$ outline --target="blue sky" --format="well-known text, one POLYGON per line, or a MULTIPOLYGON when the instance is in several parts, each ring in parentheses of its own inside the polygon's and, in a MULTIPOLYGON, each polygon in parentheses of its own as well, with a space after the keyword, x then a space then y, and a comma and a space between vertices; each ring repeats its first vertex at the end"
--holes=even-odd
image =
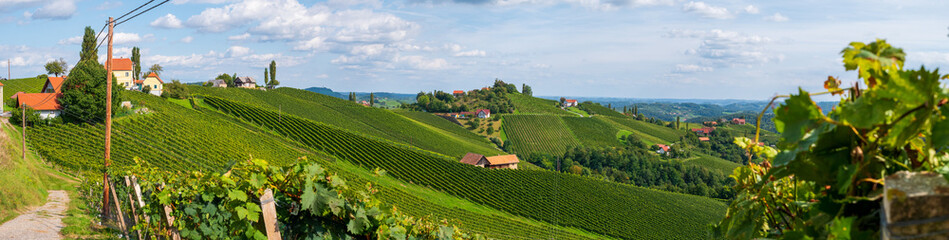
MULTIPOLYGON (((832 74, 852 83, 856 74, 843 71, 838 52, 852 41, 870 41, 881 37, 908 52, 908 67, 949 67, 949 14, 949 1, 762 1, 588 0, 407 0, 403 1, 347 0, 310 1, 302 0, 174 0, 117 27, 115 56, 128 57, 132 46, 143 48, 143 65, 159 64, 164 66, 163 79, 179 79, 185 82, 204 81, 224 72, 263 79, 263 69, 274 59, 278 65, 277 76, 284 86, 299 87, 325 86, 338 91, 382 91, 412 93, 420 91, 480 88, 498 77, 510 83, 531 85, 536 95, 556 95, 648 98, 765 99, 777 93, 795 92, 798 86, 808 90, 820 90, 822 80, 832 74)), ((0 59, 11 59, 14 78, 42 74, 45 62, 62 57, 72 64, 78 59, 80 37, 85 26, 99 30, 109 16, 119 16, 146 1, 46 0, 0 0, 0 32, 5 33, 0 45, 0 59)))

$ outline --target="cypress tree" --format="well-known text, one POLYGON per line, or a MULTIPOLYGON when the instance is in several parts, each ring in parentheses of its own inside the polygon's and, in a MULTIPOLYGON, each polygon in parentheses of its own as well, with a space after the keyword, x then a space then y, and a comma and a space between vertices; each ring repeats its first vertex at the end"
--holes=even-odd
POLYGON ((96 46, 97 44, 94 30, 89 26, 87 26, 84 33, 83 40, 81 45, 82 49, 80 53, 80 61, 87 60, 91 60, 94 62, 98 63, 96 46))

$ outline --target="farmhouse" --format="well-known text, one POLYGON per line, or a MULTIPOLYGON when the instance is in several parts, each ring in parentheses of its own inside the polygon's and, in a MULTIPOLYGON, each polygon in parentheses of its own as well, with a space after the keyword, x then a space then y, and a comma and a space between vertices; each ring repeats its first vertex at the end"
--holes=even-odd
POLYGON ((659 149, 655 152, 661 155, 669 153, 671 148, 667 145, 661 144, 656 144, 655 146, 659 147, 657 148, 659 149))
POLYGON ((158 96, 160 96, 163 90, 163 82, 157 74, 151 71, 143 80, 137 80, 136 83, 138 89, 142 89, 146 86, 149 86, 151 90, 149 93, 158 96))
POLYGON ((61 87, 65 77, 48 77, 41 93, 30 93, 18 92, 11 97, 11 99, 16 99, 17 106, 25 106, 33 109, 38 112, 40 117, 44 119, 58 117, 61 113, 62 108, 58 102, 58 98, 62 96, 61 87))
MULTIPOLYGON (((112 68, 114 79, 118 85, 128 90, 133 90, 136 86, 134 82, 136 80, 132 73, 133 69, 133 62, 128 58, 112 58, 112 64, 113 64, 112 68)), ((108 70, 108 65, 104 67, 108 70)), ((108 63, 104 64, 107 65, 108 63)))
POLYGON ((733 118, 731 122, 733 123, 731 124, 742 125, 746 123, 745 119, 735 118, 733 118))
POLYGON ((578 105, 578 101, 575 99, 566 99, 565 104, 564 102, 564 107, 574 107, 578 105))
POLYGON ((490 110, 488 109, 478 109, 477 111, 476 109, 475 116, 476 114, 478 118, 490 118, 491 114, 490 110))
POLYGON ((234 86, 237 87, 248 88, 252 88, 250 89, 256 88, 256 81, 251 77, 237 77, 234 81, 234 86))
POLYGON ((454 90, 453 92, 453 96, 457 98, 463 97, 465 94, 465 92, 461 90, 454 90))
POLYGON ((708 141, 710 140, 709 137, 699 137, 698 139, 701 141, 708 141))
POLYGON ((475 112, 460 112, 456 118, 466 118, 470 116, 475 116, 475 112))
POLYGON ((716 127, 705 127, 701 128, 696 128, 690 129, 698 135, 701 136, 707 136, 716 129, 714 128, 716 127))
POLYGON ((516 155, 502 155, 490 157, 485 157, 484 155, 472 153, 467 153, 459 162, 480 167, 494 169, 517 169, 517 164, 520 162, 516 155))
POLYGON ((210 83, 211 87, 219 87, 226 88, 227 86, 226 82, 224 80, 220 79, 215 79, 213 80, 209 80, 208 83, 210 83))

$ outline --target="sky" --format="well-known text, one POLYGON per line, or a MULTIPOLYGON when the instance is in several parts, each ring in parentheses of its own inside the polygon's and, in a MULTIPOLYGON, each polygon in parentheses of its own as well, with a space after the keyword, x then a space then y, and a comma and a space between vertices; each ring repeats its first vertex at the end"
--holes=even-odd
MULTIPOLYGON (((818 92, 827 76, 838 76, 845 82, 855 82, 856 73, 843 70, 839 52, 853 41, 869 42, 879 37, 907 52, 907 67, 946 68, 949 64, 949 1, 809 1, 756 1, 596 0, 338 0, 174 0, 116 26, 114 56, 129 57, 133 46, 141 48, 143 65, 161 64, 163 80, 177 79, 183 82, 207 81, 222 73, 250 76, 262 82, 264 68, 272 61, 277 62, 277 78, 282 85, 296 88, 327 87, 339 91, 415 93, 419 91, 473 89, 492 84, 496 77, 510 83, 530 85, 535 95, 640 98, 732 99, 765 100, 776 94, 796 92, 798 88, 818 92)), ((147 1, 47 0, 0 0, 0 60, 10 60, 13 78, 44 75, 44 63, 62 57, 72 66, 78 60, 82 31, 87 25, 98 31, 110 16, 118 17, 147 1)), ((100 60, 105 58, 105 46, 99 49, 100 60)))

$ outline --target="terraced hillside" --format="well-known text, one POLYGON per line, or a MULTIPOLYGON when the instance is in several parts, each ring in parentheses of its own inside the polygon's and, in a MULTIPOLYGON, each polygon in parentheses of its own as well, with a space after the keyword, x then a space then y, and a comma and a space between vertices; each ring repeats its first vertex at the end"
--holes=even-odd
MULTIPOLYGON (((578 229, 560 226, 503 212, 421 186, 402 181, 387 175, 377 175, 370 170, 313 149, 275 133, 256 124, 231 117, 213 110, 200 108, 196 111, 178 104, 169 102, 157 97, 136 92, 128 92, 125 96, 135 103, 151 109, 153 113, 117 118, 113 126, 112 166, 120 168, 134 163, 133 158, 138 157, 144 161, 158 167, 178 171, 197 171, 224 172, 231 163, 252 158, 264 159, 275 164, 287 164, 302 156, 316 160, 331 171, 340 174, 355 186, 364 185, 370 181, 380 190, 379 197, 402 211, 418 217, 434 216, 454 220, 464 229, 498 239, 514 236, 533 239, 599 239, 607 237, 578 229)), ((103 125, 89 125, 63 124, 30 128, 28 132, 29 145, 48 160, 69 169, 99 171, 102 165, 103 125)))
POLYGON ((44 84, 46 80, 45 78, 37 78, 26 78, 7 80, 1 82, 3 85, 3 96, 4 102, 9 101, 13 101, 9 98, 18 92, 37 93, 41 91, 44 84))
POLYGON ((473 152, 488 155, 494 155, 502 153, 492 143, 479 139, 474 139, 464 135, 456 136, 452 133, 448 133, 427 127, 411 119, 384 109, 370 108, 340 99, 304 90, 289 88, 283 88, 267 91, 263 91, 247 89, 231 89, 190 86, 189 90, 197 94, 217 97, 249 104, 294 115, 376 137, 418 147, 423 149, 458 158, 469 152, 473 152))
POLYGON ((625 118, 626 116, 614 110, 601 105, 596 103, 588 102, 584 102, 579 106, 591 114, 610 117, 625 118))
POLYGON ((368 168, 383 168, 390 175, 399 179, 431 188, 514 214, 561 225, 575 227, 615 237, 639 239, 691 239, 705 237, 706 224, 721 218, 725 204, 708 198, 658 191, 547 171, 490 170, 457 163, 454 159, 448 159, 409 147, 394 145, 386 142, 364 137, 360 134, 304 119, 290 116, 282 116, 278 113, 218 98, 208 97, 205 102, 215 107, 251 122, 269 128, 311 147, 368 168))
POLYGON ((581 144, 574 136, 561 118, 562 117, 551 115, 504 115, 502 127, 511 145, 511 152, 524 156, 534 152, 556 154, 563 154, 569 146, 578 146, 581 144))
POLYGON ((606 121, 610 121, 619 125, 627 128, 635 133, 642 133, 639 135, 648 135, 653 136, 667 143, 678 141, 680 137, 685 135, 685 130, 678 131, 670 128, 628 118, 600 117, 599 118, 606 121))
POLYGON ((560 115, 575 116, 577 115, 559 108, 556 101, 532 97, 516 93, 507 95, 511 100, 519 114, 545 114, 560 115))
POLYGON ((700 153, 693 153, 694 157, 689 158, 682 160, 684 164, 689 165, 693 165, 703 167, 710 170, 717 171, 726 175, 730 175, 734 169, 741 166, 741 164, 729 161, 719 158, 700 153))

